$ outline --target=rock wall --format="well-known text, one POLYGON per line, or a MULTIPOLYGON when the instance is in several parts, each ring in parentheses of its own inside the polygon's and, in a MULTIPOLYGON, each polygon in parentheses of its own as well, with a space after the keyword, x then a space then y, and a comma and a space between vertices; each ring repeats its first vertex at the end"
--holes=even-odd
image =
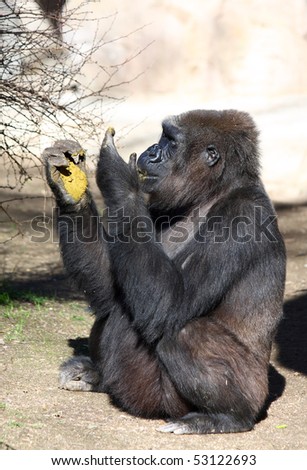
MULTIPOLYGON (((126 0, 96 1, 68 0, 67 9, 74 8, 81 3, 83 12, 88 11, 88 18, 106 17, 99 25, 101 35, 107 31, 106 41, 122 36, 122 39, 106 45, 99 53, 99 59, 107 64, 119 64, 148 45, 143 52, 128 63, 119 75, 124 80, 139 74, 143 74, 129 89, 138 92, 143 91, 147 93, 192 93, 204 98, 212 98, 231 95, 274 96, 303 93, 307 93, 307 74, 305 73, 307 60, 307 4, 306 0, 217 0, 137 0, 132 3, 126 0)), ((84 25, 74 39, 83 43, 91 41, 91 33, 96 34, 95 27, 88 28, 84 25)))

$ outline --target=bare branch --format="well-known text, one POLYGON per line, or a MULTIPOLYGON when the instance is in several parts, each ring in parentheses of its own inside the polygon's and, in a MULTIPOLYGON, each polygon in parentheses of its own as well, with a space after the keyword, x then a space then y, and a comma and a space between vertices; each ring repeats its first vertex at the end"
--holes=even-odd
MULTIPOLYGON (((45 147, 48 139, 52 141, 57 138, 73 138, 77 134, 80 141, 91 141, 93 147, 99 147, 103 122, 103 114, 110 102, 119 103, 124 100, 115 93, 119 88, 137 79, 144 72, 136 73, 130 77, 121 78, 119 72, 145 50, 150 44, 144 46, 126 57, 121 57, 117 64, 106 62, 102 57, 108 58, 108 51, 122 41, 128 41, 131 36, 140 32, 146 25, 121 36, 111 37, 112 30, 117 18, 117 13, 96 19, 93 25, 86 10, 87 1, 75 8, 66 8, 62 13, 54 11, 48 13, 33 9, 34 4, 25 0, 2 0, 1 11, 3 25, 2 38, 2 48, 3 60, 0 64, 0 105, 2 113, 0 155, 3 170, 0 188, 10 190, 20 190, 27 181, 33 179, 41 167, 41 146, 45 147), (77 27, 88 23, 88 29, 94 30, 88 43, 81 46, 76 40, 77 27), (91 73, 86 72, 90 66, 91 73)), ((0 207, 9 218, 9 210, 2 205, 6 202, 2 200, 0 207)), ((11 222, 17 223, 12 217, 11 222)))

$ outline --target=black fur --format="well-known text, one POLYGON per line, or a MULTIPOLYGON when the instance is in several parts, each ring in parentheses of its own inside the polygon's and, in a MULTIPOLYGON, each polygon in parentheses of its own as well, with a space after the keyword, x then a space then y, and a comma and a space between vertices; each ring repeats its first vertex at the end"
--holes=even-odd
MULTIPOLYGON (((96 318, 90 337, 90 361, 76 358, 62 367, 62 387, 76 376, 84 388, 108 392, 114 403, 133 414, 145 417, 164 417, 174 421, 161 429, 165 432, 184 433, 211 433, 247 431, 252 428, 266 400, 268 392, 268 370, 272 340, 282 313, 285 273, 285 248, 278 228, 274 210, 259 178, 258 133, 249 114, 231 110, 218 112, 196 110, 164 120, 161 140, 141 155, 136 166, 134 155, 126 165, 118 154, 113 142, 114 131, 107 131, 101 150, 97 171, 97 182, 106 203, 104 217, 100 220, 89 190, 77 204, 68 203, 60 191, 54 191, 58 199, 60 244, 66 269, 84 291, 95 310, 96 318)), ((51 158, 47 157, 47 173, 51 158)))

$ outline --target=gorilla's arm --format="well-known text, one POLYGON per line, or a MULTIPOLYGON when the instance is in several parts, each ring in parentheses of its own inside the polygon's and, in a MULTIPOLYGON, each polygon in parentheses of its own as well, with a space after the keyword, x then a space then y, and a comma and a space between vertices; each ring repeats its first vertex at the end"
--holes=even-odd
POLYGON ((66 140, 56 142, 53 147, 45 149, 43 154, 47 179, 49 184, 55 195, 57 204, 57 222, 61 252, 64 264, 67 271, 90 301, 93 308, 99 311, 101 316, 108 313, 113 304, 113 285, 110 273, 110 263, 108 251, 105 245, 103 227, 94 202, 87 184, 87 179, 84 168, 84 152, 77 142, 66 140))
POLYGON ((110 271, 110 265, 109 254, 107 249, 102 225, 94 203, 88 193, 86 203, 81 207, 72 206, 70 208, 59 206, 58 213, 58 229, 60 246, 63 262, 67 272, 75 282, 76 286, 84 293, 94 311, 98 313, 102 317, 110 313, 114 304, 114 293, 112 277, 110 271))

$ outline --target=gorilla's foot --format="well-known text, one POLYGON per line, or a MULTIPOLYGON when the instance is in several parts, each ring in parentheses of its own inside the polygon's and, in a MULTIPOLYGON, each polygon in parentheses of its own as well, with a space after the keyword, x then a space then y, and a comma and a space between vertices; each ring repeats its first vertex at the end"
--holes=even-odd
POLYGON ((230 415, 221 413, 217 414, 207 414, 192 412, 177 420, 170 420, 167 424, 160 427, 157 430, 164 433, 185 434, 211 434, 228 433, 245 432, 251 430, 253 427, 253 422, 246 420, 243 422, 230 415))
POLYGON ((71 140, 60 140, 55 142, 54 146, 44 150, 43 155, 45 162, 48 182, 55 194, 67 203, 76 203, 80 201, 86 190, 88 185, 84 167, 85 157, 85 152, 81 147, 79 143, 71 140))
POLYGON ((71 358, 62 364, 60 368, 60 373, 59 378, 60 388, 73 391, 94 391, 96 390, 100 380, 99 375, 93 363, 89 357, 85 356, 79 356, 71 358))

